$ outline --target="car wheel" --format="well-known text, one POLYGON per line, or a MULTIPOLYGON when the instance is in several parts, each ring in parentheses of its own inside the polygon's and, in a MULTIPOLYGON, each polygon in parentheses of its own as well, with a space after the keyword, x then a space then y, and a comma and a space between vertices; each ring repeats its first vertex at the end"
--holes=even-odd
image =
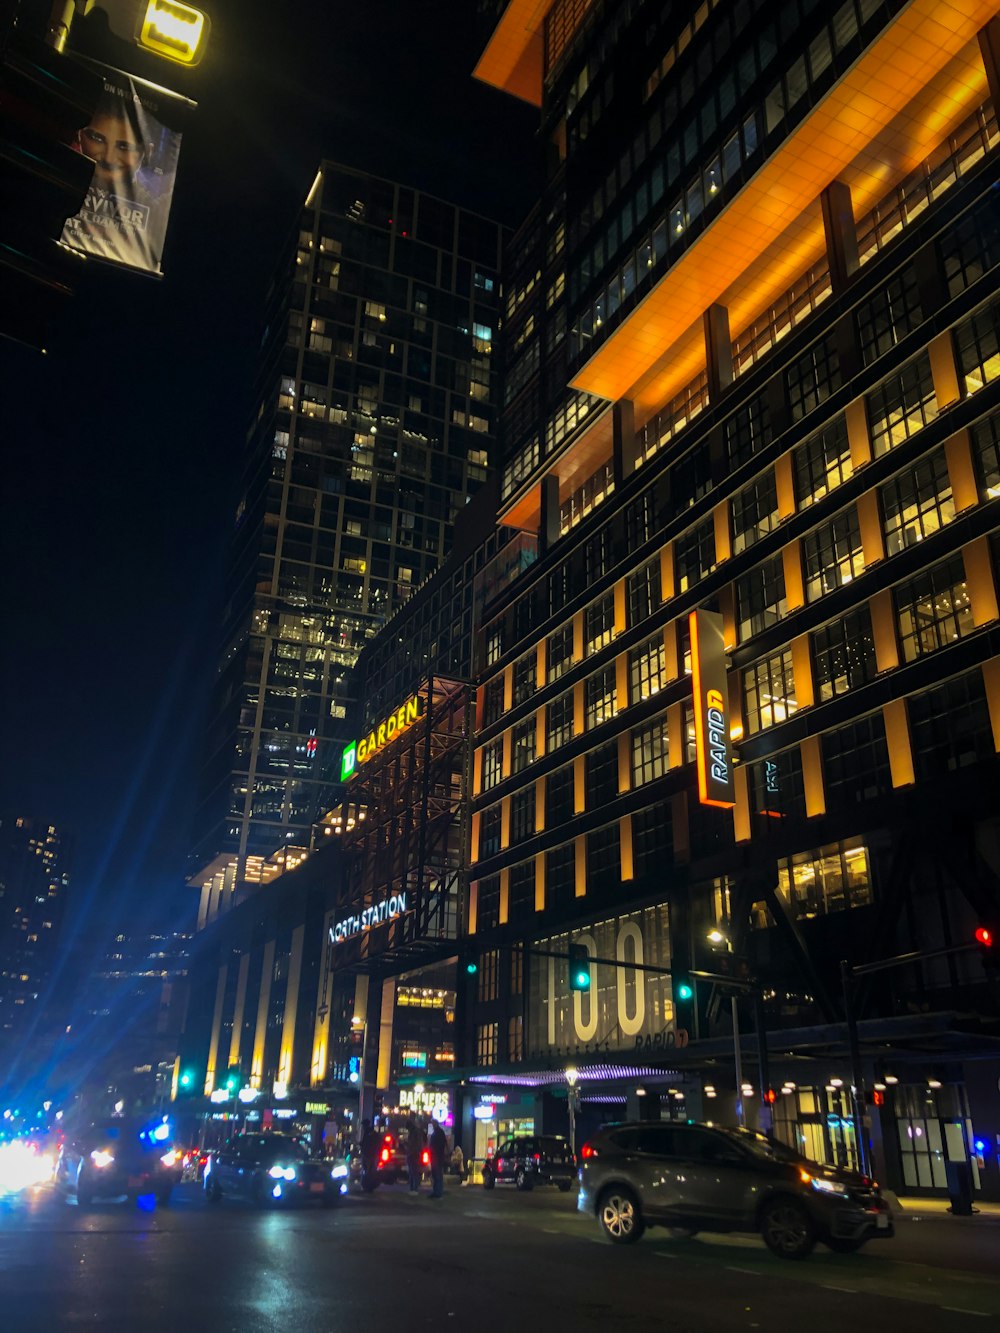
POLYGON ((865 1245, 868 1238, 852 1239, 828 1237, 823 1241, 826 1247, 836 1254, 852 1254, 857 1252, 865 1245))
POLYGON ((78 1207, 89 1208, 94 1203, 94 1194, 92 1185, 88 1178, 82 1172, 78 1178, 76 1191, 78 1207))
POLYGON ((533 1183, 523 1166, 516 1169, 514 1180, 515 1186, 519 1191, 527 1192, 532 1189, 533 1183))
POLYGON ((760 1215, 761 1235, 769 1249, 780 1258, 798 1260, 807 1257, 813 1250, 816 1239, 813 1223, 802 1204, 793 1198, 779 1197, 766 1204, 760 1215))
POLYGON ((496 1184, 494 1173, 484 1170, 482 1178, 482 1185, 485 1190, 492 1190, 496 1184))
POLYGON ((558 1187, 561 1192, 566 1193, 570 1191, 571 1186, 571 1182, 559 1182, 558 1187))
POLYGON ((215 1173, 210 1173, 209 1177, 205 1180, 204 1187, 206 1196, 209 1202, 215 1204, 220 1202, 222 1198, 222 1191, 216 1178, 215 1173))
POLYGON ((608 1189, 601 1195, 598 1205, 598 1216, 601 1227, 606 1237, 614 1244, 628 1244, 637 1242, 643 1234, 644 1226, 637 1200, 629 1189, 622 1187, 613 1187, 608 1189))

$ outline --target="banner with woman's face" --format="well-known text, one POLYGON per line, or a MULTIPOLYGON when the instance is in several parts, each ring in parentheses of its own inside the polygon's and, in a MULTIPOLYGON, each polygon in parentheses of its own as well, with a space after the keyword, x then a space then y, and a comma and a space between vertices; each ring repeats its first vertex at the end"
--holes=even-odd
POLYGON ((153 274, 160 274, 182 136, 180 126, 191 104, 176 95, 119 71, 104 69, 104 94, 88 123, 80 129, 72 146, 94 162, 94 176, 80 212, 67 220, 61 238, 62 244, 86 254, 153 274))

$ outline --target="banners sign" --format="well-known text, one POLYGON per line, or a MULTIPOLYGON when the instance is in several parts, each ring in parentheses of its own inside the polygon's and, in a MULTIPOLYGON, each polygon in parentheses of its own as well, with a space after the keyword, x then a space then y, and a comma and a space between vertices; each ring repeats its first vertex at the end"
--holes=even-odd
POLYGON ((729 750, 729 720, 728 689, 722 615, 715 612, 695 610, 689 616, 699 799, 701 803, 729 808, 735 804, 733 768, 729 750))
POLYGON ((104 79, 104 92, 88 123, 80 128, 71 146, 94 162, 94 175, 80 212, 67 220, 61 238, 63 245, 88 255, 155 275, 162 274, 162 259, 182 138, 180 125, 194 103, 118 70, 100 66, 104 79))

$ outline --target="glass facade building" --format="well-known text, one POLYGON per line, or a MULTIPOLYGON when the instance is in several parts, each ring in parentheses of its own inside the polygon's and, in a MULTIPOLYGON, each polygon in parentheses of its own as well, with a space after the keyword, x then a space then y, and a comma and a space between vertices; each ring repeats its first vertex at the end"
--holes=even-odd
POLYGON ((502 234, 498 224, 426 194, 324 161, 306 202, 295 235, 270 293, 229 574, 221 657, 207 745, 191 881, 202 890, 201 925, 270 874, 264 860, 280 845, 291 855, 308 844, 309 823, 332 803, 351 694, 349 671, 360 651, 441 562, 450 547, 453 521, 487 476, 495 428, 495 357, 502 234))

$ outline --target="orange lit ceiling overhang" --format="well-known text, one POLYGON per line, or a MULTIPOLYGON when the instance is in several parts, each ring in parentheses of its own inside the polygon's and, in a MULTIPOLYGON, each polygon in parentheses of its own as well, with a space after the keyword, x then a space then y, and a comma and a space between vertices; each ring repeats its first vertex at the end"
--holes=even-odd
MULTIPOLYGON (((564 453, 548 461, 543 474, 557 471, 559 479, 559 498, 561 504, 611 456, 613 441, 613 415, 609 403, 604 409, 599 407, 594 410, 600 413, 564 453)), ((499 520, 506 526, 536 532, 540 525, 540 505, 541 499, 540 476, 536 476, 529 490, 515 501, 509 510, 500 509, 499 520)))
POLYGON ((535 106, 541 107, 544 66, 544 19, 554 0, 509 0, 486 47, 473 72, 473 76, 535 106))
POLYGON ((822 252, 822 237, 817 198, 830 181, 841 178, 853 187, 855 214, 871 207, 896 179, 915 166, 985 95, 986 83, 975 35, 995 14, 996 0, 914 0, 862 57, 576 375, 572 386, 609 399, 634 398, 640 421, 687 382, 674 366, 673 351, 680 337, 686 342, 705 309, 729 295, 731 326, 735 332, 759 311, 822 252), (780 239, 789 251, 787 279, 775 272, 775 258, 766 253, 780 239))
POLYGON ((220 853, 187 877, 186 882, 189 886, 200 889, 219 874, 224 874, 228 867, 234 863, 235 859, 230 853, 220 853))

